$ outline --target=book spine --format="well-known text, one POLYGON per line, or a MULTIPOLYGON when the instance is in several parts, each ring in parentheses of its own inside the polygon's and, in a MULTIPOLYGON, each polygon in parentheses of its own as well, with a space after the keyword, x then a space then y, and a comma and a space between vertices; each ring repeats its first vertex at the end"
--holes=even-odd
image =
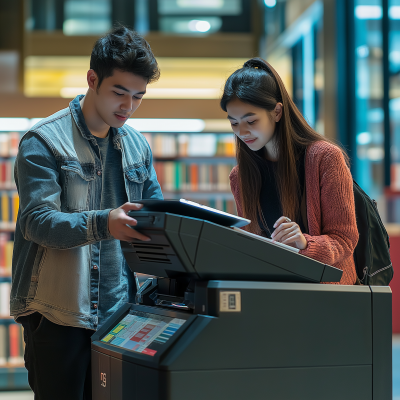
POLYGON ((7 362, 7 333, 6 326, 4 325, 0 325, 0 366, 4 366, 7 362))
POLYGON ((10 222, 9 203, 9 196, 7 192, 0 192, 1 198, 1 209, 2 213, 1 218, 2 222, 10 222))
POLYGON ((9 310, 10 298, 11 284, 8 282, 3 282, 1 283, 0 284, 0 316, 3 317, 9 317, 10 315, 10 308, 9 310))
POLYGON ((196 164, 191 164, 190 170, 191 186, 192 191, 198 191, 199 189, 198 169, 198 165, 196 164))
POLYGON ((175 179, 174 184, 174 188, 176 191, 180 190, 181 186, 180 184, 181 182, 181 163, 179 162, 175 162, 174 165, 175 169, 175 173, 174 175, 175 179))
POLYGON ((9 325, 9 358, 8 362, 11 364, 19 364, 23 363, 23 356, 20 349, 21 347, 20 343, 21 339, 21 330, 19 324, 13 323, 9 325))
POLYGON ((3 233, 0 233, 0 274, 3 275, 5 274, 6 266, 6 246, 8 239, 8 235, 3 233))

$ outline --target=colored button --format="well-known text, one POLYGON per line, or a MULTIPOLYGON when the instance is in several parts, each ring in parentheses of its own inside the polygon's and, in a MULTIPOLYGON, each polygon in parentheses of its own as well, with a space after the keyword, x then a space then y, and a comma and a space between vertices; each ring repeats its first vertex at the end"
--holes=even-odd
POLYGON ((97 303, 93 304, 93 306, 96 310, 97 308, 97 304, 95 304, 97 303))
POLYGON ((102 173, 101 170, 98 170, 97 173, 99 177, 102 173))
POLYGON ((142 352, 142 354, 146 354, 150 356, 154 356, 157 352, 157 351, 150 349, 144 349, 142 352))
POLYGON ((99 266, 95 265, 94 264, 93 269, 97 270, 99 268, 97 267, 99 266))

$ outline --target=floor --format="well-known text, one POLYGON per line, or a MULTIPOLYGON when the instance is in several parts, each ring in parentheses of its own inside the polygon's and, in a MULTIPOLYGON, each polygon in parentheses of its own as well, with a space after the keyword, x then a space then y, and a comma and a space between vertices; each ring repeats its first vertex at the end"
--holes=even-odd
MULTIPOLYGON (((400 335, 394 335, 393 338, 393 400, 400 400, 400 335)), ((33 400, 34 398, 33 393, 27 391, 23 392, 0 392, 0 400, 33 400)))

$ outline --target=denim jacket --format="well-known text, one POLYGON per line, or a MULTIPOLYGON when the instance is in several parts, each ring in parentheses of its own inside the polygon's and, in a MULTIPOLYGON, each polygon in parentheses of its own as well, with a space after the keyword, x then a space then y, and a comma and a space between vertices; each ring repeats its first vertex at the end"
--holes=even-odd
MULTIPOLYGON (((101 267, 99 258, 101 241, 112 239, 108 229, 108 217, 110 210, 100 210, 102 165, 90 141, 95 140, 86 126, 79 102, 84 96, 79 96, 70 103, 69 107, 41 121, 22 137, 15 165, 15 179, 20 199, 16 227, 12 270, 11 313, 15 318, 37 311, 53 322, 64 325, 96 329, 98 321, 95 311, 96 303, 91 290, 94 275, 101 267)), ((133 128, 125 126, 118 129, 111 128, 114 147, 121 151, 126 194, 129 202, 145 198, 163 198, 153 165, 151 150, 145 138, 133 128)))

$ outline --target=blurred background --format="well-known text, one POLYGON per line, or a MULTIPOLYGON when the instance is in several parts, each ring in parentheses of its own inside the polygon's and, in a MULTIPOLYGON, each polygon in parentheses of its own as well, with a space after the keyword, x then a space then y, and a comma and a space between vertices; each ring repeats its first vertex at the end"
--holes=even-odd
MULTIPOLYGON (((393 282, 393 333, 400 333, 400 273, 396 271, 400 253, 400 0, 0 0, 0 275, 0 391, 27 389, 27 378, 23 363, 23 343, 20 328, 7 316, 13 236, 18 200, 13 177, 13 165, 21 135, 38 120, 66 107, 73 97, 86 91, 86 78, 91 50, 96 39, 118 22, 133 28, 145 36, 160 64, 161 79, 149 87, 143 103, 128 123, 141 131, 147 138, 153 150, 155 167, 166 198, 185 198, 235 214, 235 206, 229 188, 228 174, 235 164, 234 139, 225 115, 218 105, 225 79, 251 57, 260 56, 269 61, 282 77, 291 96, 312 127, 322 134, 339 142, 349 153, 353 177, 370 196, 377 200, 380 213, 390 236, 395 275, 393 282)), ((394 398, 400 399, 400 345, 394 335, 394 398)))

